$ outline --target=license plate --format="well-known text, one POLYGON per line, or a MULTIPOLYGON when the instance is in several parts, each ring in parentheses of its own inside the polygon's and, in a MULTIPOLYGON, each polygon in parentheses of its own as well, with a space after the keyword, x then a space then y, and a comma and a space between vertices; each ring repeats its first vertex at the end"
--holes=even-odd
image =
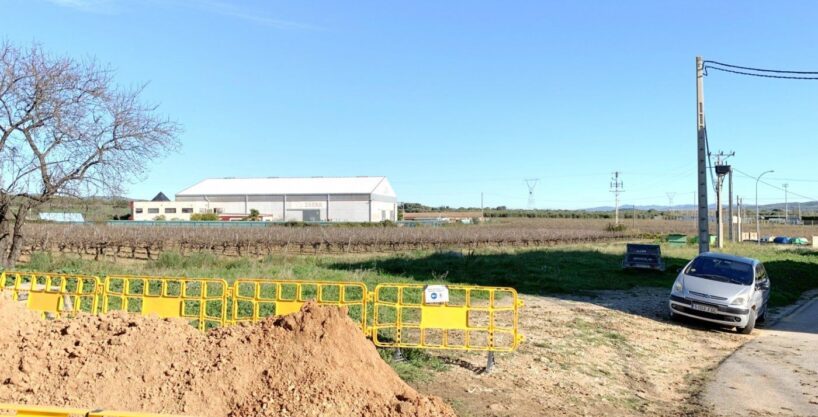
POLYGON ((692 306, 693 309, 710 313, 717 313, 718 309, 717 308, 712 306, 693 303, 692 306))

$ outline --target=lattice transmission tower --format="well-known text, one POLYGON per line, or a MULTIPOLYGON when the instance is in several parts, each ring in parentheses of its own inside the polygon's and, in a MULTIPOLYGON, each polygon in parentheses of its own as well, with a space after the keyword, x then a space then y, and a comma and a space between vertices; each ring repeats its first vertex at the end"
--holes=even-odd
POLYGON ((539 178, 532 178, 528 179, 524 179, 528 188, 528 210, 535 210, 535 201, 534 192, 535 188, 539 181, 539 178))

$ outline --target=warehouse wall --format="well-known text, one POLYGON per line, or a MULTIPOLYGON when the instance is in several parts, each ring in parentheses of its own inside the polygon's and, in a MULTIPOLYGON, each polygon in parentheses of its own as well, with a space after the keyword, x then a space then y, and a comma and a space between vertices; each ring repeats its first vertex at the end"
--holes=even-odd
POLYGON ((386 220, 397 221, 397 204, 392 202, 372 201, 371 213, 371 221, 378 222, 386 220))
MULTIPOLYGON (((172 217, 189 220, 189 214, 182 215, 180 207, 194 207, 194 213, 209 212, 216 212, 223 216, 236 218, 248 215, 251 209, 257 209, 264 221, 304 221, 317 210, 319 221, 350 222, 377 222, 386 219, 397 220, 397 209, 394 197, 362 194, 324 194, 322 195, 287 195, 219 196, 197 196, 177 197, 177 201, 161 203, 171 207, 177 207, 177 215, 172 217), (370 199, 374 200, 370 206, 370 199)), ((151 220, 159 214, 155 213, 148 215, 147 209, 143 209, 139 216, 135 215, 134 220, 151 220)), ((144 202, 135 202, 135 207, 158 203, 144 202)))

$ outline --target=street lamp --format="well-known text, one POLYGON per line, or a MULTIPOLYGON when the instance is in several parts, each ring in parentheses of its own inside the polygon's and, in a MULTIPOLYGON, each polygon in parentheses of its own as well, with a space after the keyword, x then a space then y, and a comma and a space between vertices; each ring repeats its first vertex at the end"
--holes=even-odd
POLYGON ((759 246, 761 242, 760 235, 759 211, 758 198, 758 184, 762 176, 769 173, 773 173, 775 170, 769 170, 762 173, 757 177, 755 189, 755 196, 756 216, 757 242, 759 246))

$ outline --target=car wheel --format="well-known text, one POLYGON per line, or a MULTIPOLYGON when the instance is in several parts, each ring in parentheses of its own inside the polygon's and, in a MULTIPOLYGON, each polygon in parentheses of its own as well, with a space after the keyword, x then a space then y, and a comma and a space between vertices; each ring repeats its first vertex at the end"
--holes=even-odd
POLYGON ((744 334, 746 335, 751 334, 755 326, 756 320, 756 311, 751 309, 747 325, 745 327, 737 328, 737 330, 740 334, 744 334))
POLYGON ((763 312, 756 320, 757 323, 762 323, 766 322, 768 310, 767 306, 765 304, 763 311, 763 312))

